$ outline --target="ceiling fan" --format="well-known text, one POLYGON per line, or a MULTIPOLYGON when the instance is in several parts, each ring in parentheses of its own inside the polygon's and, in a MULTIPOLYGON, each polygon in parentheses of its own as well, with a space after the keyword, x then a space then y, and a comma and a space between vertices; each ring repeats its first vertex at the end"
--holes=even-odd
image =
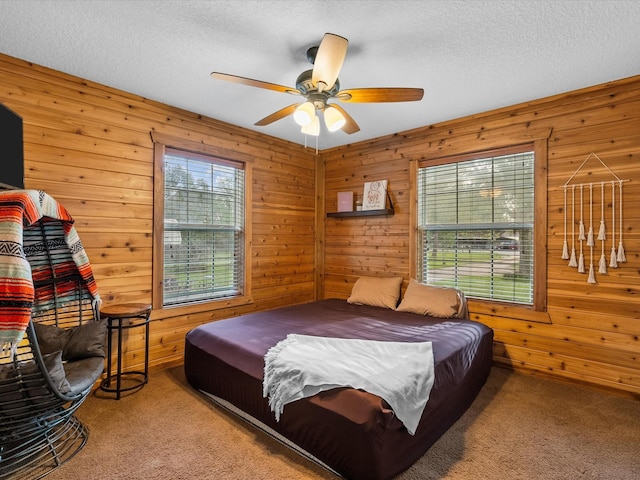
POLYGON ((322 112, 328 130, 332 132, 340 129, 347 134, 358 132, 360 128, 354 119, 338 104, 328 102, 335 99, 341 102, 364 103, 401 102, 422 100, 424 91, 420 88, 361 88, 341 90, 338 76, 346 56, 348 40, 335 34, 326 33, 319 46, 308 48, 307 57, 313 68, 300 74, 296 81, 296 88, 289 87, 243 77, 217 72, 210 73, 213 78, 246 85, 305 97, 306 101, 295 103, 273 113, 255 123, 258 126, 265 126, 292 114, 303 133, 318 136, 320 132, 320 124, 317 112, 322 112))

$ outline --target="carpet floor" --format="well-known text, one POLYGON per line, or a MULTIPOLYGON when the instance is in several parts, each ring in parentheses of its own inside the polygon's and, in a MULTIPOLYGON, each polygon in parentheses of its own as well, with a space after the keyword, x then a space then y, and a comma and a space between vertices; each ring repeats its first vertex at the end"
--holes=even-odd
MULTIPOLYGON (((640 402, 587 389, 494 367, 485 386, 472 406, 418 462, 396 479, 403 480, 453 479, 458 480, 498 479, 547 480, 595 479, 608 480, 636 480, 640 478, 640 402)), ((92 394, 80 408, 77 416, 90 428, 90 437, 84 449, 62 467, 47 476, 47 480, 114 479, 218 479, 329 480, 337 477, 212 403, 188 385, 181 366, 152 372, 149 382, 143 389, 118 401, 92 394)))

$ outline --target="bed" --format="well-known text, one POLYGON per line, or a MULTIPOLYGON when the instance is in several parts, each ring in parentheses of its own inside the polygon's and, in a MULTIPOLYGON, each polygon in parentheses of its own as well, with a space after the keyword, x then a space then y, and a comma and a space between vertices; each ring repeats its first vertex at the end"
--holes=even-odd
POLYGON ((352 302, 348 299, 330 299, 244 315, 203 325, 187 333, 185 347, 185 373, 188 381, 195 388, 248 415, 253 422, 272 430, 341 476, 352 479, 390 479, 409 468, 469 407, 484 384, 491 368, 493 333, 487 326, 467 319, 466 302, 459 293, 454 315, 447 318, 396 310, 393 300, 383 306, 352 302), (365 391, 348 387, 339 387, 287 404, 278 422, 263 393, 263 379, 266 353, 291 333, 311 336, 398 342, 432 342, 435 379, 426 405, 414 435, 410 434, 384 399, 365 391))

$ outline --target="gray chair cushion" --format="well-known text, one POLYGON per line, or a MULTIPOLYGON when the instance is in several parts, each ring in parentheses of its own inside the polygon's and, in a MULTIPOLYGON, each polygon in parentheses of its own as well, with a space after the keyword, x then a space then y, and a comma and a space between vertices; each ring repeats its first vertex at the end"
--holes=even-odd
POLYGON ((60 392, 66 394, 70 392, 72 388, 66 376, 66 375, 62 360, 62 352, 60 350, 54 353, 43 355, 43 360, 53 384, 56 389, 60 392))
POLYGON ((69 361, 82 359, 92 357, 105 357, 104 345, 106 336, 106 322, 96 322, 92 321, 85 324, 75 327, 72 335, 65 347, 63 354, 63 359, 69 361))
POLYGON ((60 328, 53 325, 43 325, 34 321, 34 327, 38 341, 38 344, 43 355, 49 354, 61 350, 63 361, 69 361, 78 360, 91 357, 105 357, 104 346, 106 335, 106 326, 105 322, 99 322, 91 321, 85 324, 70 328, 60 328))
POLYGON ((38 343, 42 356, 52 354, 58 351, 62 351, 73 333, 73 329, 64 329, 51 325, 45 325, 35 322, 33 324, 38 342, 38 343))
POLYGON ((104 358, 95 356, 64 363, 64 369, 66 374, 66 378, 70 385, 70 390, 67 394, 72 396, 82 392, 87 389, 92 387, 104 371, 104 358))

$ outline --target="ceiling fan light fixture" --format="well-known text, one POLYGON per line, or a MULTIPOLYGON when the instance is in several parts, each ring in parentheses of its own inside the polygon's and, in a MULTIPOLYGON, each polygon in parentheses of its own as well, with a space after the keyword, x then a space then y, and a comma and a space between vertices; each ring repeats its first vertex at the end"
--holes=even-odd
POLYGON ((314 67, 299 74, 296 80, 296 88, 281 85, 219 72, 211 72, 212 78, 283 93, 298 95, 304 98, 273 113, 256 122, 255 126, 265 126, 289 116, 293 116, 295 121, 302 129, 303 133, 319 137, 319 111, 323 112, 326 128, 331 132, 339 130, 347 134, 353 134, 360 131, 360 127, 347 111, 336 103, 328 104, 329 101, 336 100, 340 102, 361 103, 403 102, 418 101, 423 98, 424 92, 423 88, 406 88, 394 87, 341 89, 338 77, 347 53, 348 39, 326 32, 319 46, 313 46, 307 50, 307 59, 314 67))
POLYGON ((315 105, 311 102, 307 101, 296 108, 293 115, 294 119, 297 124, 301 126, 305 126, 310 125, 315 117, 315 105))
POLYGON ((346 38, 326 32, 315 55, 312 79, 313 84, 317 86, 318 91, 330 90, 334 84, 342 67, 347 52, 348 42, 346 38))
POLYGON ((345 118, 340 111, 333 107, 330 106, 324 109, 324 118, 327 129, 331 132, 334 132, 340 129, 344 126, 346 122, 345 118))
POLYGON ((310 124, 302 126, 301 128, 301 132, 305 134, 315 136, 319 136, 320 132, 320 124, 319 117, 315 115, 310 124))

